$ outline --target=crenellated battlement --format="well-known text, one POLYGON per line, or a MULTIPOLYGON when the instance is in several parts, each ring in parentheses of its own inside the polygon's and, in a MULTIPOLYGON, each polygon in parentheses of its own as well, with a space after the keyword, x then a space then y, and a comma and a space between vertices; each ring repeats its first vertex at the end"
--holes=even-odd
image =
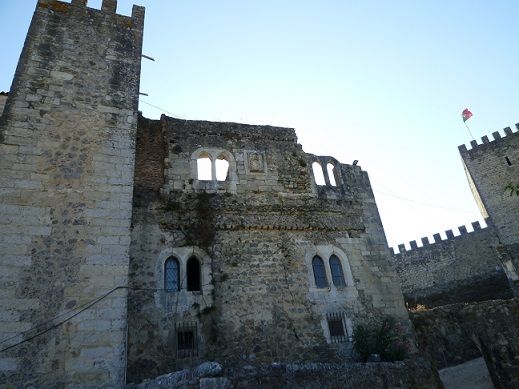
POLYGON ((134 5, 132 9, 132 13, 131 17, 123 15, 117 14, 117 0, 102 0, 101 10, 88 7, 88 0, 73 0, 69 3, 64 2, 57 0, 38 0, 38 7, 52 9, 50 10, 61 12, 66 12, 73 8, 84 8, 93 11, 101 12, 115 15, 119 18, 125 18, 130 19, 136 23, 131 26, 139 27, 142 29, 144 22, 144 7, 134 5))
POLYGON ((498 131, 494 131, 492 134, 494 140, 490 140, 487 135, 480 138, 482 143, 478 144, 477 140, 471 140, 469 149, 465 144, 458 146, 460 153, 464 153, 476 150, 482 147, 490 144, 494 144, 495 142, 512 135, 519 133, 519 122, 515 126, 515 132, 511 127, 507 127, 503 129, 504 135, 503 135, 498 131))
POLYGON ((488 227, 482 227, 479 221, 471 222, 471 225, 474 231, 468 232, 467 226, 458 226, 459 235, 455 236, 453 230, 451 229, 445 231, 446 239, 442 239, 441 234, 437 233, 433 235, 433 242, 430 242, 428 237, 422 237, 421 240, 422 246, 419 247, 417 241, 415 240, 409 242, 410 250, 406 249, 405 244, 398 244, 398 252, 395 252, 394 246, 390 248, 393 255, 397 255, 414 250, 426 249, 430 249, 434 244, 440 243, 444 243, 452 240, 457 239, 466 235, 472 234, 488 227))

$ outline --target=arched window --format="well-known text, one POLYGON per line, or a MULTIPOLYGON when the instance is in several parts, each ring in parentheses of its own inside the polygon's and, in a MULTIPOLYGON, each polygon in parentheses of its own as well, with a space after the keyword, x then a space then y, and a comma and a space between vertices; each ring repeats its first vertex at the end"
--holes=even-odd
POLYGON ((323 260, 318 256, 314 256, 312 263, 313 270, 316 287, 320 288, 324 288, 329 286, 328 285, 325 268, 323 260))
POLYGON ((325 181, 323 172, 322 167, 318 162, 314 162, 313 164, 312 162, 312 168, 314 176, 315 182, 317 185, 321 186, 325 185, 325 181))
POLYGON ((187 280, 187 291, 201 291, 201 280, 200 263, 197 258, 191 257, 187 262, 186 270, 187 280))
POLYGON ((337 186, 335 176, 335 168, 333 164, 329 163, 327 165, 327 170, 329 181, 332 187, 333 186, 337 186))
POLYGON ((333 284, 337 287, 342 287, 346 285, 344 277, 344 275, 341 263, 339 259, 336 255, 331 255, 330 260, 329 260, 332 277, 333 284))
POLYGON ((212 180, 212 166, 211 159, 206 155, 201 155, 197 160, 197 176, 198 180, 208 180, 208 181, 212 180))
POLYGON ((164 267, 164 289, 168 292, 174 292, 180 290, 179 263, 177 259, 173 257, 169 257, 165 262, 164 267))
POLYGON ((226 181, 228 176, 229 167, 229 163, 224 156, 219 156, 215 162, 216 174, 216 180, 219 181, 226 181))

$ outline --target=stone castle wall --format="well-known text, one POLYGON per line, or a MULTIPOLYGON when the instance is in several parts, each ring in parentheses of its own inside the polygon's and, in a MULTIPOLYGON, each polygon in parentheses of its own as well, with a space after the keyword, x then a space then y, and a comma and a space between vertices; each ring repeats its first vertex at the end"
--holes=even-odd
POLYGON ((438 369, 459 364, 483 356, 493 382, 496 388, 519 388, 519 333, 517 323, 519 315, 519 302, 517 298, 506 300, 497 300, 480 302, 468 304, 455 304, 410 314, 415 328, 421 352, 429 356, 438 369))
MULTIPOLYGON (((490 141, 485 135, 482 139, 482 145, 472 140, 470 149, 463 145, 459 149, 470 186, 476 200, 484 217, 488 216, 492 224, 496 229, 499 240, 499 249, 503 263, 515 293, 519 296, 519 222, 519 201, 517 196, 512 196, 504 190, 508 183, 519 185, 519 132, 506 127, 503 135, 497 131, 493 133, 494 140, 490 141)), ((519 128, 518 123, 515 128, 519 128)))
POLYGON ((0 92, 0 117, 2 114, 4 109, 5 103, 6 103, 8 94, 4 92, 0 92))
MULTIPOLYGON (((503 244, 510 244, 519 243, 519 226, 517 222, 517 215, 519 215, 519 202, 517 198, 506 193, 505 188, 508 183, 519 183, 519 131, 513 132, 509 126, 504 131, 504 137, 497 131, 493 133, 494 140, 490 141, 486 135, 482 139, 483 143, 478 145, 476 141, 471 141, 471 150, 462 144, 459 149, 469 181, 472 190, 478 200, 478 204, 484 217, 489 217, 498 230, 499 235, 503 244)), ((519 128, 519 124, 515 125, 519 128)))
POLYGON ((86 8, 86 0, 73 0, 69 3, 52 0, 39 0, 0 123, 0 341, 0 383, 38 387, 58 387, 84 385, 117 387, 124 384, 128 262, 133 182, 134 156, 144 9, 135 6, 131 17, 116 14, 116 0, 103 0, 102 10, 86 8))
POLYGON ((475 231, 468 233, 465 226, 459 227, 460 235, 454 236, 452 230, 446 231, 447 240, 441 240, 439 233, 434 235, 435 243, 430 243, 427 237, 422 239, 423 246, 418 247, 416 241, 410 242, 411 250, 407 250, 403 244, 398 246, 400 252, 393 255, 396 271, 400 278, 406 304, 410 307, 414 307, 418 304, 430 307, 461 302, 481 301, 486 300, 512 297, 512 292, 497 248, 499 244, 495 229, 491 226, 482 229, 478 221, 472 224, 475 231))
POLYGON ((154 389, 158 387, 172 387, 180 389, 186 389, 194 387, 207 388, 251 388, 274 389, 278 388, 295 389, 333 389, 337 388, 348 389, 371 389, 390 388, 413 389, 436 389, 442 387, 437 375, 428 362, 420 357, 397 363, 304 363, 294 364, 274 363, 267 365, 235 367, 226 368, 214 362, 206 362, 190 369, 185 369, 144 381, 140 384, 129 384, 126 389, 154 389))
POLYGON ((348 360, 351 356, 351 337, 354 325, 371 318, 392 315, 406 323, 407 317, 396 275, 392 268, 380 220, 366 173, 358 166, 344 165, 329 157, 314 156, 303 152, 292 129, 225 123, 177 120, 163 116, 160 121, 151 121, 143 118, 139 120, 130 273, 128 381, 136 382, 208 359, 234 365, 257 363, 348 360), (191 358, 176 357, 176 325, 195 322, 197 328, 198 352, 191 358), (196 163, 198 157, 224 158, 230 163, 226 181, 198 180, 196 163), (181 291, 171 292, 164 291, 164 261, 173 255, 181 264, 181 291), (202 289, 199 293, 186 290, 186 260, 193 255, 201 261, 202 289), (315 161, 334 164, 336 185, 316 186, 310 165, 315 161), (340 314, 346 332, 344 342, 332 344, 326 318, 328 314, 340 314), (310 263, 317 253, 326 263, 328 287, 317 288, 310 263), (332 283, 328 261, 332 253, 342 260, 346 285, 338 288, 332 283))

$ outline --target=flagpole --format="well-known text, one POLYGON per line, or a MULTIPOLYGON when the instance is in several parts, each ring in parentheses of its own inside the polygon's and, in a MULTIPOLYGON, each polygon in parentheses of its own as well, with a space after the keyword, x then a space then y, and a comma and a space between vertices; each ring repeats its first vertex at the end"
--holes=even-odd
POLYGON ((466 121, 464 121, 464 123, 472 139, 472 140, 476 140, 475 139, 472 134, 467 124, 466 125, 466 121))

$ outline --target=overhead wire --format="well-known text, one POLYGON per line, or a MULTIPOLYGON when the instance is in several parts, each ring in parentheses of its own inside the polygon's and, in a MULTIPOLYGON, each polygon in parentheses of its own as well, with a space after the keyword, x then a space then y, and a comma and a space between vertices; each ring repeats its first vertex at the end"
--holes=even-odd
MULTIPOLYGON (((413 202, 422 203, 414 200, 413 200, 394 194, 394 192, 389 188, 385 185, 380 182, 377 178, 372 175, 370 176, 379 184, 391 192, 393 192, 393 194, 387 194, 398 199, 408 207, 412 209, 416 212, 437 223, 441 224, 444 222, 440 220, 433 217, 414 206, 411 202, 413 202)), ((428 204, 428 205, 429 206, 439 208, 446 208, 446 207, 431 205, 433 204, 428 204)), ((375 193, 380 193, 380 191, 376 191, 374 190, 375 193)), ((427 205, 427 204, 423 203, 422 202, 423 205, 427 205)))
POLYGON ((139 101, 149 106, 159 110, 168 114, 178 119, 186 120, 188 120, 184 118, 169 111, 165 109, 155 105, 143 100, 144 99, 139 99, 139 101))
MULTIPOLYGON (((87 310, 103 300, 117 290, 124 289, 136 291, 164 291, 167 289, 161 288, 140 288, 125 286, 117 286, 104 294, 83 304, 78 307, 57 315, 52 318, 40 323, 25 331, 17 333, 16 335, 4 339, 0 341, 1 345, 13 339, 30 333, 47 324, 49 326, 44 329, 39 331, 35 334, 28 337, 14 344, 0 350, 0 352, 4 352, 29 341, 46 333, 56 328, 69 321, 83 312, 87 310), (72 312, 76 312, 57 323, 51 324, 53 321, 72 312)), ((211 285, 211 283, 208 283, 200 285, 201 288, 205 286, 211 285)))

